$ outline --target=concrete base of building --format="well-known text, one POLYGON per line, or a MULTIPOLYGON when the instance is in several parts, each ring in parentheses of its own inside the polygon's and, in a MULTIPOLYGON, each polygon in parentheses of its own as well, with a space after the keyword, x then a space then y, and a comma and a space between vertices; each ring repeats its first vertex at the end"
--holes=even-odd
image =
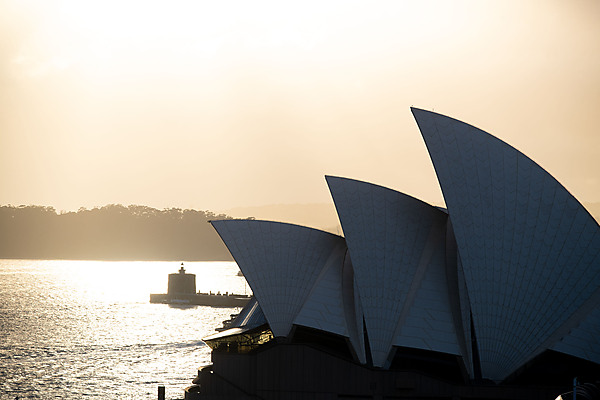
POLYGON ((511 385, 498 385, 491 382, 469 382, 462 379, 447 380, 452 374, 438 374, 439 371, 384 370, 361 365, 351 360, 307 344, 277 343, 263 346, 255 351, 245 354, 212 352, 212 366, 200 369, 194 385, 185 390, 185 400, 208 399, 233 399, 246 400, 253 399, 276 400, 283 399, 298 400, 302 399, 321 400, 346 399, 390 399, 505 400, 511 399, 536 400, 554 400, 557 396, 570 390, 569 386, 511 385))

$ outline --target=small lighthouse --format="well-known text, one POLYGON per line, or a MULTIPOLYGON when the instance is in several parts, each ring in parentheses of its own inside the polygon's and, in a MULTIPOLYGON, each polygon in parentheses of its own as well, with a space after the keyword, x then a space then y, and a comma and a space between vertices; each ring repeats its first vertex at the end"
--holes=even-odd
POLYGON ((169 274, 168 281, 168 295, 172 296, 192 294, 192 295, 196 293, 196 278, 195 274, 186 273, 182 262, 180 270, 176 273, 169 274))

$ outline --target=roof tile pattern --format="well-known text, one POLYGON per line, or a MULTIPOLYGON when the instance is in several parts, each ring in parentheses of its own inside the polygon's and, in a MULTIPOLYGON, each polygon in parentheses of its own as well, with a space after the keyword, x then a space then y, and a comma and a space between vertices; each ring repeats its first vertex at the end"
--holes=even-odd
POLYGON ((588 314, 584 320, 567 335, 554 345, 553 350, 568 354, 600 364, 600 305, 588 314))
POLYGON ((502 141, 472 126, 445 116, 417 109, 412 109, 435 167, 452 222, 464 271, 479 348, 483 377, 500 381, 542 350, 542 346, 600 288, 600 229, 597 223, 572 195, 550 175, 529 158, 502 141))
POLYGON ((348 336, 348 330, 344 315, 344 308, 342 294, 342 271, 344 258, 346 251, 346 246, 338 248, 338 252, 322 270, 320 274, 300 312, 294 321, 295 324, 311 327, 343 336, 348 336))
MULTIPOLYGON (((355 280, 360 297, 374 366, 384 367, 396 338, 400 342, 415 340, 430 318, 436 318, 441 314, 444 320, 451 320, 447 299, 442 298, 447 291, 432 293, 427 286, 421 293, 422 301, 429 294, 437 298, 418 305, 427 309, 428 315, 417 319, 412 315, 410 321, 413 325, 407 326, 404 332, 397 332, 397 328, 408 315, 425 272, 433 258, 442 264, 436 267, 443 268, 445 213, 425 203, 406 195, 377 185, 345 178, 327 176, 327 180, 346 239, 354 270, 355 280)), ((454 334, 451 323, 439 329, 449 328, 446 334, 454 334)), ((433 341, 426 346, 435 346, 433 341)), ((434 282, 430 279, 425 286, 434 282)), ((444 349, 450 349, 446 343, 444 349)))
POLYGON ((446 228, 446 278, 449 292, 455 294, 449 296, 450 306, 453 312, 453 317, 454 327, 457 333, 458 343, 464 358, 464 364, 470 376, 474 378, 471 329, 471 308, 463 270, 454 235, 451 221, 449 218, 446 228))
POLYGON ((429 264, 426 268, 421 279, 417 275, 412 279, 415 287, 415 295, 410 307, 406 307, 407 315, 404 319, 401 315, 399 321, 399 331, 394 341, 394 345, 417 348, 440 352, 466 356, 466 354, 462 354, 454 325, 446 276, 444 248, 444 234, 439 234, 432 240, 436 249, 429 264))
POLYGON ((269 221, 247 220, 220 220, 211 222, 221 237, 243 273, 255 296, 275 336, 287 336, 294 320, 301 309, 324 266, 331 262, 330 258, 339 258, 340 247, 345 249, 345 242, 342 237, 302 226, 269 221))

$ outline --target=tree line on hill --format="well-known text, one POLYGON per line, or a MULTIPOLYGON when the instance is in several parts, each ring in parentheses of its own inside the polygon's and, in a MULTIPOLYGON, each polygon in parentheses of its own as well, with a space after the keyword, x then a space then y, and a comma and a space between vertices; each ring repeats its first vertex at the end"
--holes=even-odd
MULTIPOLYGON (((175 208, 160 210, 145 206, 134 205, 126 206, 113 204, 98 208, 88 209, 82 208, 75 212, 57 212, 53 207, 35 206, 0 206, 0 259, 76 259, 101 260, 229 261, 233 259, 216 232, 208 222, 214 219, 232 219, 228 215, 196 210, 175 208)), ((587 203, 586 206, 595 219, 600 222, 600 203, 587 203)))
POLYGON ((0 259, 75 259, 98 260, 170 260, 193 261, 232 260, 231 256, 216 232, 208 222, 214 219, 232 219, 229 216, 210 212, 175 208, 160 210, 149 207, 136 205, 126 206, 113 204, 98 208, 88 209, 82 208, 75 212, 65 212, 57 213, 53 207, 35 206, 0 206, 0 259))

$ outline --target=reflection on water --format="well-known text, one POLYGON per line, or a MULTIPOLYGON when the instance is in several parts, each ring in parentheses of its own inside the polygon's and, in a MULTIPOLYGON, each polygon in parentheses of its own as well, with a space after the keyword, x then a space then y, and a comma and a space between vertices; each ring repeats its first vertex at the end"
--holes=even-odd
MULTIPOLYGON (((167 399, 183 398, 183 388, 190 385, 198 367, 210 362, 210 349, 199 339, 212 333, 221 322, 240 309, 202 307, 172 307, 160 304, 149 304, 149 293, 166 293, 168 274, 177 271, 180 264, 173 262, 34 261, 24 260, 0 260, 0 399, 49 398, 155 399, 159 383, 166 386, 167 399)), ((185 264, 187 272, 196 274, 198 290, 244 293, 249 291, 234 262, 190 262, 185 264)))

